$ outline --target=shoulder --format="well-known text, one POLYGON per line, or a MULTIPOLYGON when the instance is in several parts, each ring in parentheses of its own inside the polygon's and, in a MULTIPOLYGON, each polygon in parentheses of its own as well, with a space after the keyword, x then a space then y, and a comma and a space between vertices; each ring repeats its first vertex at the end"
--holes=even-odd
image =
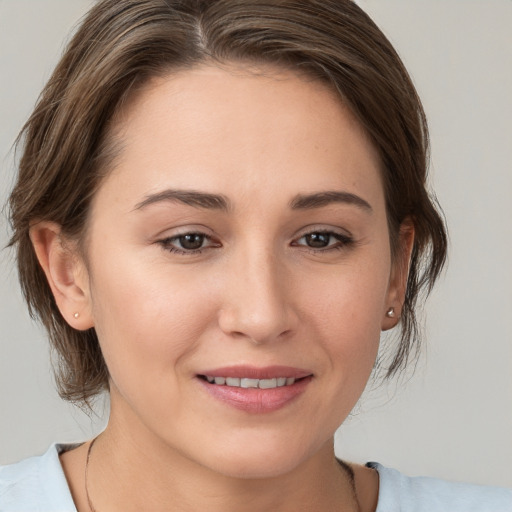
POLYGON ((508 512, 512 511, 512 489, 457 483, 429 477, 408 477, 393 469, 387 468, 378 463, 371 462, 366 465, 378 471, 380 484, 378 504, 376 512, 405 511, 413 510, 417 512, 508 512))
POLYGON ((0 511, 5 512, 77 512, 74 504, 59 459, 59 453, 68 447, 61 445, 52 445, 48 451, 42 456, 28 458, 18 463, 0 467, 0 511))

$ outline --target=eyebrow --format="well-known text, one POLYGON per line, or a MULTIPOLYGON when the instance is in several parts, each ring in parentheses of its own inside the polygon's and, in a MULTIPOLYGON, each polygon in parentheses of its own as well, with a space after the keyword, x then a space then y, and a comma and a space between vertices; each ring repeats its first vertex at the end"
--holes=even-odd
POLYGON ((201 192, 196 191, 167 189, 161 192, 149 195, 142 201, 135 206, 134 210, 140 210, 152 204, 163 202, 178 202, 190 206, 212 210, 217 210, 228 211, 230 206, 229 200, 225 196, 221 195, 201 192))
MULTIPOLYGON (((177 202, 194 207, 215 210, 227 211, 231 208, 229 199, 222 195, 189 190, 168 189, 163 191, 153 194, 147 196, 144 200, 137 204, 134 210, 140 210, 152 204, 163 202, 177 202)), ((311 194, 300 194, 294 197, 290 202, 290 207, 294 210, 303 210, 319 208, 335 203, 341 203, 355 206, 370 213, 374 212, 371 205, 366 201, 355 194, 343 191, 324 191, 311 194)))
POLYGON ((352 193, 341 191, 324 191, 316 193, 304 195, 304 194, 297 195, 290 203, 291 209, 298 210, 320 208, 335 203, 341 203, 353 205, 370 213, 374 212, 371 205, 364 199, 352 193))

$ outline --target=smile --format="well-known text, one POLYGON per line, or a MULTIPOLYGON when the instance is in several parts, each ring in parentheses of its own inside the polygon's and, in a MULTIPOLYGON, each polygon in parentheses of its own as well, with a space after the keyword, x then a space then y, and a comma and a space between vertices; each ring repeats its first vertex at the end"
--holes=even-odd
POLYGON ((244 412, 254 414, 270 413, 286 407, 300 397, 310 385, 314 377, 313 373, 308 370, 284 366, 255 367, 242 365, 206 370, 196 375, 203 388, 209 395, 221 403, 244 412))
POLYGON ((270 389, 287 386, 291 386, 295 383, 296 379, 292 377, 281 377, 265 379, 229 377, 223 377, 203 376, 209 383, 224 386, 243 388, 247 388, 270 389))

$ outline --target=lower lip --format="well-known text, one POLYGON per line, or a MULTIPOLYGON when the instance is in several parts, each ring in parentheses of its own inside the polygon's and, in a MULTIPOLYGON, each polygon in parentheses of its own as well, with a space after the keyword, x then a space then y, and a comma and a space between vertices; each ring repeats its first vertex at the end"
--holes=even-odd
POLYGON ((246 412, 258 414, 274 412, 284 407, 289 404, 302 394, 312 379, 311 376, 300 379, 291 385, 267 389, 234 387, 223 385, 212 384, 200 378, 198 378, 206 390, 215 398, 235 408, 246 412))

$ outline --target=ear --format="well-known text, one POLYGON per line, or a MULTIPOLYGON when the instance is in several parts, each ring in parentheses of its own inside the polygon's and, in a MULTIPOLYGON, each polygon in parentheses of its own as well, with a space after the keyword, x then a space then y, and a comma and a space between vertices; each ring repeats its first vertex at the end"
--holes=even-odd
POLYGON ((32 225, 30 229, 30 237, 38 260, 45 274, 57 305, 63 317, 70 326, 78 330, 85 330, 94 326, 91 310, 88 273, 83 261, 79 255, 74 243, 70 241, 66 242, 62 235, 60 226, 55 223, 43 221, 32 225))
POLYGON ((400 227, 399 234, 398 247, 392 266, 387 295, 387 299, 383 313, 382 330, 388 330, 396 326, 399 321, 403 304, 405 299, 411 256, 415 237, 414 225, 411 219, 407 217, 400 227))

